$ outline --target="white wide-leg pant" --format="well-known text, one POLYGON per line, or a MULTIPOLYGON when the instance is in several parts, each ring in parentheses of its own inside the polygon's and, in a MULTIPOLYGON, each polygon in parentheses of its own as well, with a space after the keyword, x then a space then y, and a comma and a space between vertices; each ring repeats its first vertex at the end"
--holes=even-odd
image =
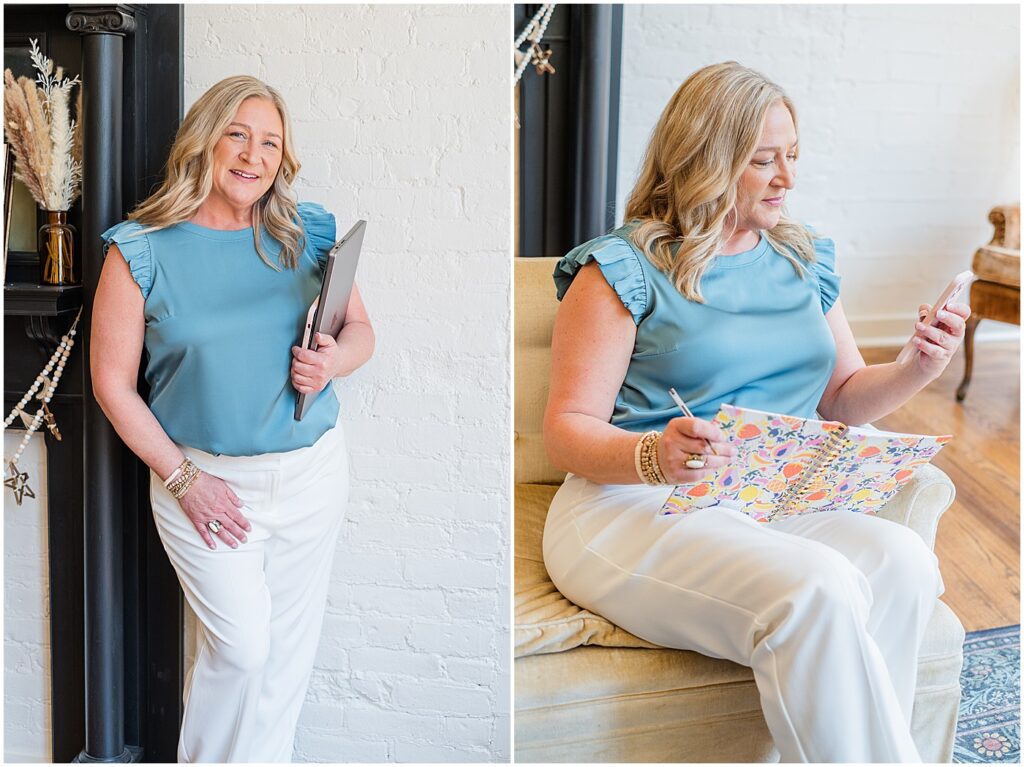
POLYGON ((334 550, 348 495, 348 473, 344 437, 340 426, 335 426, 310 447, 287 452, 242 457, 216 456, 184 446, 180 448, 199 468, 226 481, 244 503, 242 512, 253 526, 247 541, 234 550, 218 538, 216 550, 209 549, 157 475, 151 474, 151 501, 159 534, 188 601, 198 620, 195 662, 186 679, 184 693, 185 708, 178 748, 179 762, 288 762, 291 758, 294 736, 320 635, 334 550))
POLYGON ((683 516, 659 516, 667 489, 637 485, 599 485, 570 474, 551 504, 544 534, 544 561, 555 585, 571 601, 595 612, 640 637, 662 646, 690 650, 752 667, 765 718, 783 762, 920 762, 910 731, 920 642, 943 586, 936 558, 915 532, 885 519, 847 512, 827 512, 788 518, 766 526, 734 510, 711 508, 683 516))

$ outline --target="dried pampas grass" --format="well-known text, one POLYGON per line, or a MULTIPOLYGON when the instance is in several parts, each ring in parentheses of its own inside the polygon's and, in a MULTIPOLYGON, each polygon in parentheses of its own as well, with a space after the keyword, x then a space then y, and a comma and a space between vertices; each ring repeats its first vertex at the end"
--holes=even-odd
POLYGON ((6 142, 11 146, 15 161, 14 176, 23 182, 37 202, 45 198, 43 179, 46 169, 39 166, 45 164, 38 157, 39 143, 33 140, 34 135, 39 132, 33 124, 33 119, 20 83, 16 83, 10 71, 5 69, 4 78, 5 84, 4 105, 6 142), (43 171, 41 178, 39 170, 43 171))
POLYGON ((74 125, 73 135, 72 158, 81 168, 82 162, 82 144, 83 140, 82 129, 83 102, 82 89, 80 86, 77 94, 75 112, 77 119, 74 125))
MULTIPOLYGON (((26 77, 15 78, 9 69, 5 70, 4 119, 7 138, 15 158, 15 176, 24 183, 39 206, 45 210, 67 211, 81 191, 81 130, 70 115, 71 88, 80 82, 78 77, 71 79, 64 77, 63 68, 57 67, 54 74, 54 63, 40 53, 35 40, 31 40, 31 57, 36 70, 38 86, 26 77)), ((81 114, 81 91, 79 87, 77 110, 81 114)))

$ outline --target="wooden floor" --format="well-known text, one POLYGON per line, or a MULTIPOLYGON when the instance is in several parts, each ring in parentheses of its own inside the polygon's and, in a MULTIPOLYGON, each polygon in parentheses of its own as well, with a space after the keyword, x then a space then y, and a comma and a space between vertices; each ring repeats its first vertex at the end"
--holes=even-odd
MULTIPOLYGON (((1020 623, 1020 389, 1019 342, 977 346, 971 385, 962 404, 955 401, 955 391, 963 375, 963 351, 959 352, 942 377, 916 396, 911 402, 875 424, 879 429, 924 434, 953 434, 955 438, 933 461, 951 478, 956 487, 956 499, 939 523, 936 548, 946 589, 944 598, 969 631, 1020 623)), ((862 349, 867 363, 892 361, 898 349, 862 349)))

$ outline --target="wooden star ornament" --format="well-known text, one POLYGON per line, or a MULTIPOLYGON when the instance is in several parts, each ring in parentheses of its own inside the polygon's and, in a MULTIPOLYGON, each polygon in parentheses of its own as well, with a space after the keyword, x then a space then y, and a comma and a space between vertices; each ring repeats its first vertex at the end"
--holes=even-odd
POLYGON ((554 74, 556 70, 549 62, 553 52, 551 48, 543 49, 536 41, 533 45, 532 62, 538 75, 549 74, 554 74))
POLYGON ((12 461, 8 463, 9 476, 4 478, 4 485, 13 490, 16 502, 18 506, 22 505, 23 497, 35 498, 36 496, 28 484, 29 476, 27 472, 23 472, 19 470, 15 463, 12 461))

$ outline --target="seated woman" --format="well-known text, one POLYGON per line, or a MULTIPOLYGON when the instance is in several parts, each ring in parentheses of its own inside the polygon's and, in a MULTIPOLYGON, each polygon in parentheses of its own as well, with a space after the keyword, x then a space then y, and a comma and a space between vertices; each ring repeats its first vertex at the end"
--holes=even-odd
POLYGON ((544 559, 553 581, 567 598, 653 643, 728 659, 752 668, 768 726, 784 762, 920 762, 909 730, 920 642, 942 584, 935 556, 914 532, 881 518, 842 511, 793 516, 765 526, 738 511, 715 507, 680 516, 658 515, 669 488, 650 484, 652 460, 668 483, 691 483, 730 463, 737 451, 710 421, 722 403, 860 425, 888 414, 941 374, 961 342, 969 307, 956 304, 939 313, 939 327, 916 326, 913 362, 865 366, 841 307, 832 241, 814 234, 782 213, 786 194, 794 186, 798 141, 796 109, 780 87, 751 70, 730 61, 698 70, 678 89, 659 119, 626 210, 626 226, 575 248, 559 262, 554 277, 561 303, 554 328, 551 387, 544 428, 546 448, 554 464, 570 473, 551 504, 544 536, 544 559), (696 417, 682 417, 667 391, 675 387, 696 417))

